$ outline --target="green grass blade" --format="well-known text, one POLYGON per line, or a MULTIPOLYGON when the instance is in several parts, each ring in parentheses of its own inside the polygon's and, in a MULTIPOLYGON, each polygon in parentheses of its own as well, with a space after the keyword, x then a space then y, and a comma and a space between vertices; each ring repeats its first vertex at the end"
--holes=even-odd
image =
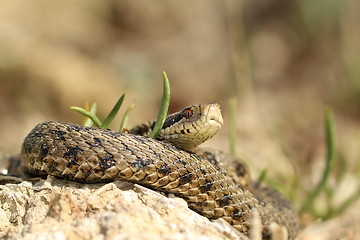
POLYGON ((114 106, 111 111, 105 119, 100 127, 106 129, 115 117, 117 114, 124 100, 125 96, 125 94, 123 94, 118 100, 114 106))
POLYGON ((101 127, 102 124, 98 117, 94 114, 80 107, 72 106, 71 105, 70 109, 75 111, 89 118, 95 123, 97 127, 101 127))
POLYGON ((307 211, 313 204, 315 200, 323 189, 324 189, 329 176, 334 164, 336 150, 335 149, 336 147, 334 133, 334 123, 332 111, 328 108, 325 113, 325 122, 326 144, 326 162, 325 167, 323 171, 322 176, 318 184, 317 184, 307 200, 302 206, 300 210, 301 213, 307 211))
POLYGON ((265 180, 267 176, 267 169, 263 169, 260 173, 260 176, 259 174, 258 178, 256 182, 259 183, 263 183, 265 180))
POLYGON ((351 205, 357 201, 360 197, 360 189, 357 189, 359 190, 355 192, 348 198, 337 208, 332 211, 331 214, 326 215, 324 218, 324 219, 328 219, 334 216, 334 215, 338 215, 348 209, 350 205, 351 205))
POLYGON ((234 157, 238 156, 237 155, 236 150, 237 134, 236 117, 237 101, 235 97, 232 97, 229 101, 229 114, 230 112, 229 121, 229 134, 230 150, 230 154, 234 157))
MULTIPOLYGON (((90 118, 86 117, 86 118, 83 125, 88 127, 92 127, 94 123, 90 118)), ((95 103, 93 103, 90 108, 89 112, 94 115, 96 115, 97 108, 97 104, 95 103)))
POLYGON ((163 72, 163 94, 161 103, 160 107, 156 121, 155 125, 149 136, 149 137, 154 138, 157 136, 163 125, 165 121, 167 114, 170 101, 170 86, 169 81, 165 72, 163 72))
POLYGON ((133 109, 135 106, 135 104, 131 104, 126 110, 122 118, 121 125, 120 123, 119 131, 122 131, 127 125, 127 124, 129 117, 130 113, 133 109))

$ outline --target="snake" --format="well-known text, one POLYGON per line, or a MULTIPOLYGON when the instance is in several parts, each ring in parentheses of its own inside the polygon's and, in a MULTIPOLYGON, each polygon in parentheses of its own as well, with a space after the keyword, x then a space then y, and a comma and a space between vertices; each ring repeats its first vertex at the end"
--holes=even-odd
POLYGON ((272 234, 269 226, 273 222, 286 227, 289 234, 289 239, 293 239, 298 229, 298 220, 292 205, 283 197, 274 190, 250 181, 244 164, 238 162, 234 167, 223 167, 229 165, 225 160, 229 157, 224 153, 205 150, 197 150, 197 146, 215 135, 223 124, 223 120, 219 104, 200 104, 190 106, 178 112, 168 115, 158 135, 155 139, 148 136, 156 121, 145 122, 125 132, 118 132, 110 130, 83 126, 71 123, 49 121, 43 122, 35 126, 26 137, 23 143, 20 158, 23 168, 29 173, 40 176, 48 175, 84 183, 95 183, 122 180, 138 184, 161 192, 173 194, 184 199, 192 210, 212 220, 223 218, 241 233, 248 235, 251 229, 252 212, 258 211, 263 226, 262 233, 263 239, 271 239, 272 234))

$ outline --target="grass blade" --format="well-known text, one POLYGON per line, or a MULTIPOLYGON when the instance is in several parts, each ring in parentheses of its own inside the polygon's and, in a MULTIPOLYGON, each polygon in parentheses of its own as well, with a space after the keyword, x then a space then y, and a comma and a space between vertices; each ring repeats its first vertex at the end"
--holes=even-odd
POLYGON ((163 94, 161 103, 160 107, 156 121, 155 125, 149 136, 149 137, 154 138, 157 136, 163 125, 165 121, 167 114, 170 101, 170 86, 169 81, 165 72, 163 72, 163 94))
POLYGON ((129 117, 130 113, 133 109, 135 106, 135 104, 131 104, 126 110, 122 118, 121 123, 119 129, 119 131, 122 131, 127 125, 127 124, 129 117))
POLYGON ((349 209, 350 204, 351 205, 359 199, 360 195, 360 189, 357 189, 359 190, 355 192, 341 204, 338 208, 334 209, 331 213, 324 217, 324 219, 326 219, 330 218, 335 215, 338 215, 348 209, 349 209))
POLYGON ((100 127, 106 129, 115 117, 119 110, 124 100, 125 96, 125 94, 123 94, 118 100, 114 106, 111 111, 105 119, 100 127))
POLYGON ((263 169, 260 173, 260 176, 259 174, 257 181, 255 182, 259 183, 259 184, 264 182, 266 178, 267 174, 267 169, 263 169))
POLYGON ((229 101, 229 115, 230 113, 229 120, 229 136, 230 150, 230 154, 234 157, 236 157, 237 153, 236 152, 237 132, 236 119, 236 115, 237 101, 235 97, 232 97, 229 101))
MULTIPOLYGON (((91 113, 89 114, 92 114, 96 116, 97 106, 97 104, 95 103, 93 103, 90 108, 89 112, 91 113)), ((86 117, 86 118, 83 125, 88 127, 92 127, 94 123, 90 118, 86 117)))
POLYGON ((325 122, 326 144, 326 162, 325 167, 323 171, 322 176, 318 184, 317 184, 307 200, 302 206, 300 210, 301 213, 307 211, 313 204, 315 200, 320 193, 325 187, 327 181, 334 164, 335 156, 335 149, 336 147, 334 133, 334 123, 332 111, 328 108, 325 113, 325 122))
POLYGON ((97 127, 101 127, 102 124, 98 117, 94 114, 80 107, 72 106, 71 105, 70 109, 75 111, 89 118, 94 122, 97 127))

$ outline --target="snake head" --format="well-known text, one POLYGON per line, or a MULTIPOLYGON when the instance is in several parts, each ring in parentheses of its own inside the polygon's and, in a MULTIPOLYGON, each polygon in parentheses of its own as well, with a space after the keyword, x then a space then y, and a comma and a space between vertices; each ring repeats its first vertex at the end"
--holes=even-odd
POLYGON ((221 113, 220 104, 200 104, 198 105, 193 105, 186 108, 181 111, 171 114, 166 119, 164 125, 157 138, 163 141, 168 142, 183 150, 191 151, 205 141, 211 138, 216 134, 223 124, 223 119, 221 113))

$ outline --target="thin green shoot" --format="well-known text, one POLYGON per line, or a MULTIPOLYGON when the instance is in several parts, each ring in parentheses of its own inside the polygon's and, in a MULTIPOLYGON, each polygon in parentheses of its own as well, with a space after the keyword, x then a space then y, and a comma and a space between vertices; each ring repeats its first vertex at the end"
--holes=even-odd
POLYGON ((267 169, 263 169, 260 173, 260 174, 257 179, 257 182, 260 183, 264 182, 267 176, 267 169))
POLYGON ((351 205, 359 199, 360 195, 360 188, 355 192, 342 203, 338 208, 334 209, 322 218, 325 219, 327 219, 333 217, 331 216, 337 215, 345 211, 351 205))
POLYGON ((237 155, 236 150, 237 137, 237 133, 236 128, 237 130, 236 121, 236 115, 237 103, 237 99, 234 97, 232 97, 229 101, 229 115, 230 113, 229 122, 229 138, 230 150, 230 154, 234 157, 238 156, 237 155))
POLYGON ((334 123, 332 111, 328 108, 325 112, 325 122, 326 144, 326 160, 325 167, 323 171, 321 179, 310 194, 306 202, 301 206, 300 211, 302 213, 308 211, 311 207, 318 196, 325 187, 331 171, 333 167, 334 163, 336 150, 335 149, 336 147, 334 133, 334 123))
POLYGON ((167 114, 170 101, 170 86, 169 81, 165 72, 164 70, 163 75, 163 94, 159 111, 157 117, 155 125, 149 136, 149 137, 153 138, 157 138, 156 137, 160 131, 165 121, 167 114))
POLYGON ((121 131, 125 128, 126 128, 128 122, 129 116, 132 110, 134 109, 135 105, 136 104, 131 104, 126 110, 123 116, 120 124, 119 131, 121 131))
POLYGON ((123 94, 118 100, 108 115, 103 122, 101 126, 101 128, 105 129, 108 128, 109 124, 110 124, 117 114, 124 100, 125 96, 125 94, 123 94))
POLYGON ((80 113, 81 114, 87 117, 93 121, 97 127, 101 128, 102 124, 102 123, 98 117, 93 113, 88 111, 83 108, 74 106, 71 106, 70 109, 80 113))
MULTIPOLYGON (((90 118, 86 117, 85 121, 84 122, 84 126, 91 127, 92 127, 94 123, 90 118)), ((97 108, 97 104, 95 103, 93 103, 90 108, 89 112, 94 115, 96 115, 97 108)))

